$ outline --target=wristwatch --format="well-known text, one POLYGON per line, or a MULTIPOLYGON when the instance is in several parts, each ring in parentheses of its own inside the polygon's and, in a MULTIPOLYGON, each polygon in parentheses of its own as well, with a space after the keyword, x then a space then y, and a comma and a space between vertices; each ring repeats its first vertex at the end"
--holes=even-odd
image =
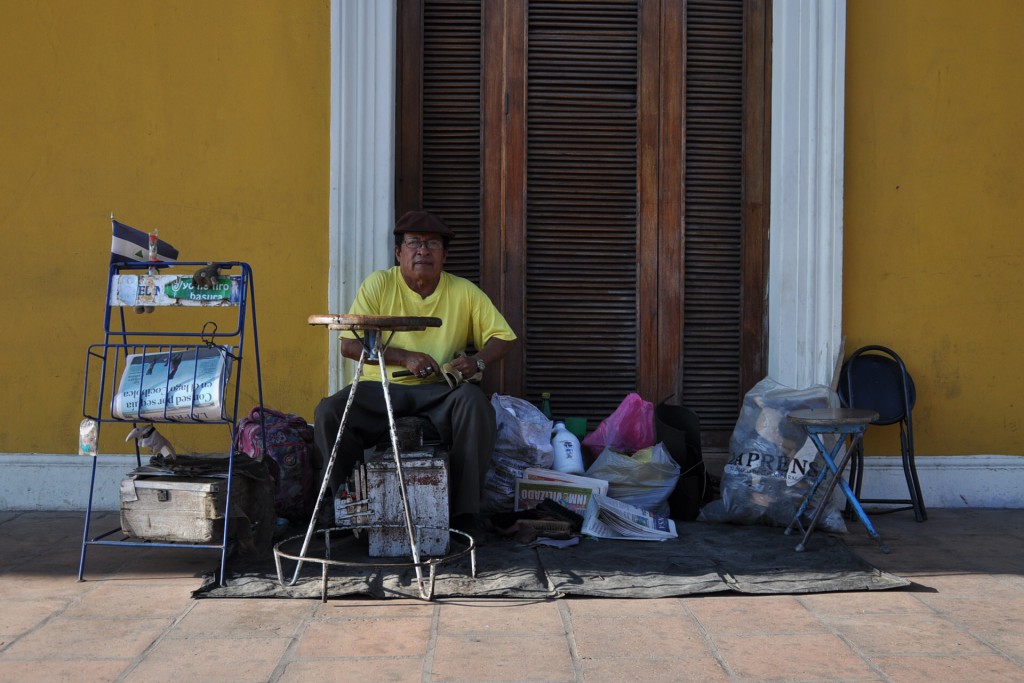
POLYGON ((482 359, 478 357, 474 357, 474 359, 478 372, 483 373, 486 367, 486 363, 482 359))

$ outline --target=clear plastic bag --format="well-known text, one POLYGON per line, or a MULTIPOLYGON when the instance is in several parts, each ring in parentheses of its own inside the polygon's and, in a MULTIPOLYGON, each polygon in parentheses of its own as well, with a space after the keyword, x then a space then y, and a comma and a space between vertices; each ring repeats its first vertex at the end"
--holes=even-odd
POLYGON ((636 506, 660 516, 669 516, 667 500, 678 482, 681 468, 660 442, 650 449, 649 458, 638 459, 606 448, 586 472, 584 476, 609 481, 608 497, 636 506))
POLYGON ((534 405, 523 399, 495 393, 490 401, 495 410, 497 427, 497 438, 489 469, 486 474, 482 500, 482 509, 487 512, 503 512, 512 510, 514 501, 515 480, 522 477, 523 470, 533 467, 549 469, 553 462, 553 449, 551 443, 552 422, 534 405))
MULTIPOLYGON (((788 419, 788 413, 800 409, 832 407, 838 405, 838 397, 830 388, 820 385, 797 391, 767 377, 753 387, 746 395, 730 441, 729 457, 721 481, 722 498, 706 505, 701 511, 699 520, 788 527, 825 463, 813 443, 802 429, 788 419)), ((847 529, 841 514, 841 495, 832 495, 817 525, 829 531, 845 533, 847 529)), ((808 520, 821 501, 815 499, 806 511, 808 520)))

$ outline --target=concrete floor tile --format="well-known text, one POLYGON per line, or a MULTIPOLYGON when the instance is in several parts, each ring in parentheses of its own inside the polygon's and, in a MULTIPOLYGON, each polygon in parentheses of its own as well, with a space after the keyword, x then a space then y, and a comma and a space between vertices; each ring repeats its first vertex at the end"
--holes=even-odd
POLYGON ((73 557, 65 554, 57 555, 47 555, 43 554, 35 557, 5 570, 6 573, 41 576, 70 577, 77 580, 79 561, 78 556, 73 557))
POLYGON ((809 632, 822 632, 826 630, 822 623, 795 597, 787 596, 730 596, 727 598, 717 597, 686 599, 685 604, 704 630, 711 634, 728 633, 757 633, 763 630, 762 618, 766 614, 771 614, 773 631, 790 633, 809 632))
POLYGON ((426 653, 431 631, 431 621, 423 618, 398 617, 400 618, 356 620, 343 622, 333 621, 311 621, 301 634, 293 653, 295 659, 362 657, 421 657, 426 653))
POLYGON ((76 577, 67 575, 60 576, 31 574, 23 574, 16 572, 0 574, 0 603, 12 600, 37 600, 70 599, 90 592, 95 587, 84 582, 78 582, 76 577))
POLYGON ((123 581, 105 581, 96 586, 90 591, 71 603, 64 612, 65 617, 80 618, 109 616, 114 608, 123 618, 177 618, 187 610, 190 591, 188 587, 180 583, 123 581))
POLYGON ((219 571, 220 559, 219 551, 153 548, 143 548, 138 550, 124 549, 127 554, 125 561, 115 570, 117 578, 146 580, 168 578, 195 578, 197 588, 201 585, 203 575, 219 571))
POLYGON ((933 683, 937 681, 983 681, 987 683, 1018 683, 1024 679, 1024 668, 1003 657, 996 655, 985 655, 945 656, 941 655, 911 656, 878 657, 875 664, 892 680, 898 682, 912 682, 933 683))
POLYGON ((656 616, 642 619, 631 618, 572 618, 572 627, 578 656, 582 658, 617 657, 636 657, 638 653, 650 652, 650 640, 653 635, 661 643, 671 643, 673 657, 702 657, 710 654, 705 640, 693 619, 687 616, 673 617, 656 616))
POLYGON ((990 652, 988 648, 969 633, 942 616, 914 613, 902 615, 896 614, 876 615, 842 616, 827 619, 831 626, 864 653, 870 655, 909 654, 976 654, 990 652))
POLYGON ((914 574, 904 574, 905 577, 913 581, 915 590, 925 589, 921 593, 927 595, 927 591, 948 596, 961 597, 976 597, 996 595, 1012 595, 1018 590, 1015 586, 1000 576, 973 572, 939 572, 933 571, 914 574))
POLYGON ((456 604, 447 604, 441 607, 439 614, 438 631, 443 634, 504 634, 539 635, 546 634, 559 636, 565 633, 557 601, 544 602, 513 601, 493 601, 456 604))
MULTIPOLYGON (((610 617, 621 618, 659 616, 685 616, 684 600, 675 598, 651 600, 604 598, 596 599, 574 598, 564 601, 569 614, 574 618, 606 618, 610 617)), ((734 597, 724 595, 718 597, 734 597)))
POLYGON ((191 639, 165 639, 158 643, 134 669, 124 679, 126 683, 161 681, 173 681, 177 683, 208 683, 212 681, 239 683, 262 683, 270 679, 291 641, 287 638, 223 639, 204 637, 191 639))
MULTIPOLYGON (((6 521, 12 521, 17 520, 17 524, 11 526, 0 522, 0 537, 21 538, 32 536, 37 537, 43 535, 53 541, 63 539, 76 533, 80 539, 84 521, 84 513, 24 512, 20 512, 6 521)), ((109 516, 103 519, 109 520, 109 516)))
POLYGON ((678 683, 682 681, 689 683, 724 683, 732 680, 718 661, 710 657, 684 658, 599 658, 583 660, 581 664, 584 683, 621 683, 625 681, 642 681, 646 683, 678 683))
POLYGON ((440 634, 436 641, 430 680, 436 683, 483 683, 489 681, 573 681, 575 674, 568 644, 564 637, 546 636, 524 636, 492 634, 486 635, 446 635, 440 634))
MULTIPOLYGON (((1015 661, 1024 662, 1024 635, 1020 631, 1012 632, 1001 630, 995 633, 989 632, 983 632, 979 633, 979 638, 983 639, 994 651, 1007 657, 1013 658, 1015 661)), ((1020 680, 1024 680, 1023 675, 1020 680)))
POLYGON ((1014 595, 1004 595, 997 597, 952 597, 945 594, 923 595, 921 600, 940 614, 966 626, 974 632, 996 633, 1003 632, 1024 634, 1024 594, 1018 593, 1014 595))
POLYGON ((771 633, 715 636, 711 638, 713 646, 731 675, 738 679, 759 681, 772 680, 830 680, 855 679, 877 680, 877 675, 866 662, 837 637, 830 634, 776 634, 773 628, 771 633))
POLYGON ((407 659, 361 659, 302 661, 289 663, 276 683, 337 683, 341 681, 363 681, 377 683, 421 683, 424 679, 422 671, 423 666, 421 658, 407 659))
POLYGON ((338 600, 330 600, 326 603, 317 603, 313 617, 317 620, 337 620, 409 617, 433 618, 435 610, 445 602, 441 600, 428 602, 422 600, 408 599, 382 600, 378 599, 366 600, 342 599, 338 600))
POLYGON ((29 631, 54 614, 59 613, 66 608, 69 603, 63 600, 9 600, 3 602, 3 607, 0 611, 0 648, 5 643, 10 643, 16 636, 20 636, 29 631))
POLYGON ((33 661, 11 661, 0 658, 0 681, 31 683, 36 681, 50 683, 111 683, 131 664, 131 660, 113 659, 109 660, 33 661))
POLYGON ((171 619, 128 619, 116 618, 92 619, 71 619, 57 616, 30 633, 19 639, 3 652, 4 659, 44 660, 93 659, 121 659, 138 657, 172 625, 171 619))
POLYGON ((875 614, 903 614, 914 612, 925 614, 931 613, 931 609, 918 598, 917 594, 907 591, 894 590, 890 591, 866 591, 802 595, 797 599, 811 614, 834 617, 844 615, 875 614))
POLYGON ((228 599, 195 600, 191 607, 169 635, 172 638, 261 638, 280 637, 291 638, 296 634, 303 623, 314 611, 315 603, 311 601, 278 599, 228 599))
POLYGON ((952 598, 941 595, 927 596, 926 600, 941 615, 959 624, 974 636, 998 651, 1024 661, 1024 595, 1018 593, 1012 597, 952 598))

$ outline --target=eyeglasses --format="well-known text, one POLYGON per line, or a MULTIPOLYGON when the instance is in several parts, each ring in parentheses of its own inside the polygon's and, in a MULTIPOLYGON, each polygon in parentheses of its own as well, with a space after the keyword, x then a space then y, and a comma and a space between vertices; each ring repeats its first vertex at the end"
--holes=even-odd
POLYGON ((415 238, 408 238, 403 241, 404 246, 412 250, 419 250, 420 248, 425 246, 428 250, 435 251, 442 249, 443 245, 443 241, 438 239, 430 239, 425 241, 415 238))

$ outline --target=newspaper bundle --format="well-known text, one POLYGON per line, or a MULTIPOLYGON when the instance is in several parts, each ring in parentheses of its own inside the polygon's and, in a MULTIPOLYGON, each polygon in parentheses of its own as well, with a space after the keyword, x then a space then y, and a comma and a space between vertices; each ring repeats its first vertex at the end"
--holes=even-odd
POLYGON ((596 493, 591 496, 585 513, 582 534, 598 538, 660 541, 678 537, 674 521, 670 519, 656 516, 638 507, 596 493))
POLYGON ((115 419, 132 420, 215 421, 223 419, 223 404, 226 385, 230 372, 230 356, 225 348, 195 348, 127 355, 117 392, 112 400, 111 413, 115 419))

